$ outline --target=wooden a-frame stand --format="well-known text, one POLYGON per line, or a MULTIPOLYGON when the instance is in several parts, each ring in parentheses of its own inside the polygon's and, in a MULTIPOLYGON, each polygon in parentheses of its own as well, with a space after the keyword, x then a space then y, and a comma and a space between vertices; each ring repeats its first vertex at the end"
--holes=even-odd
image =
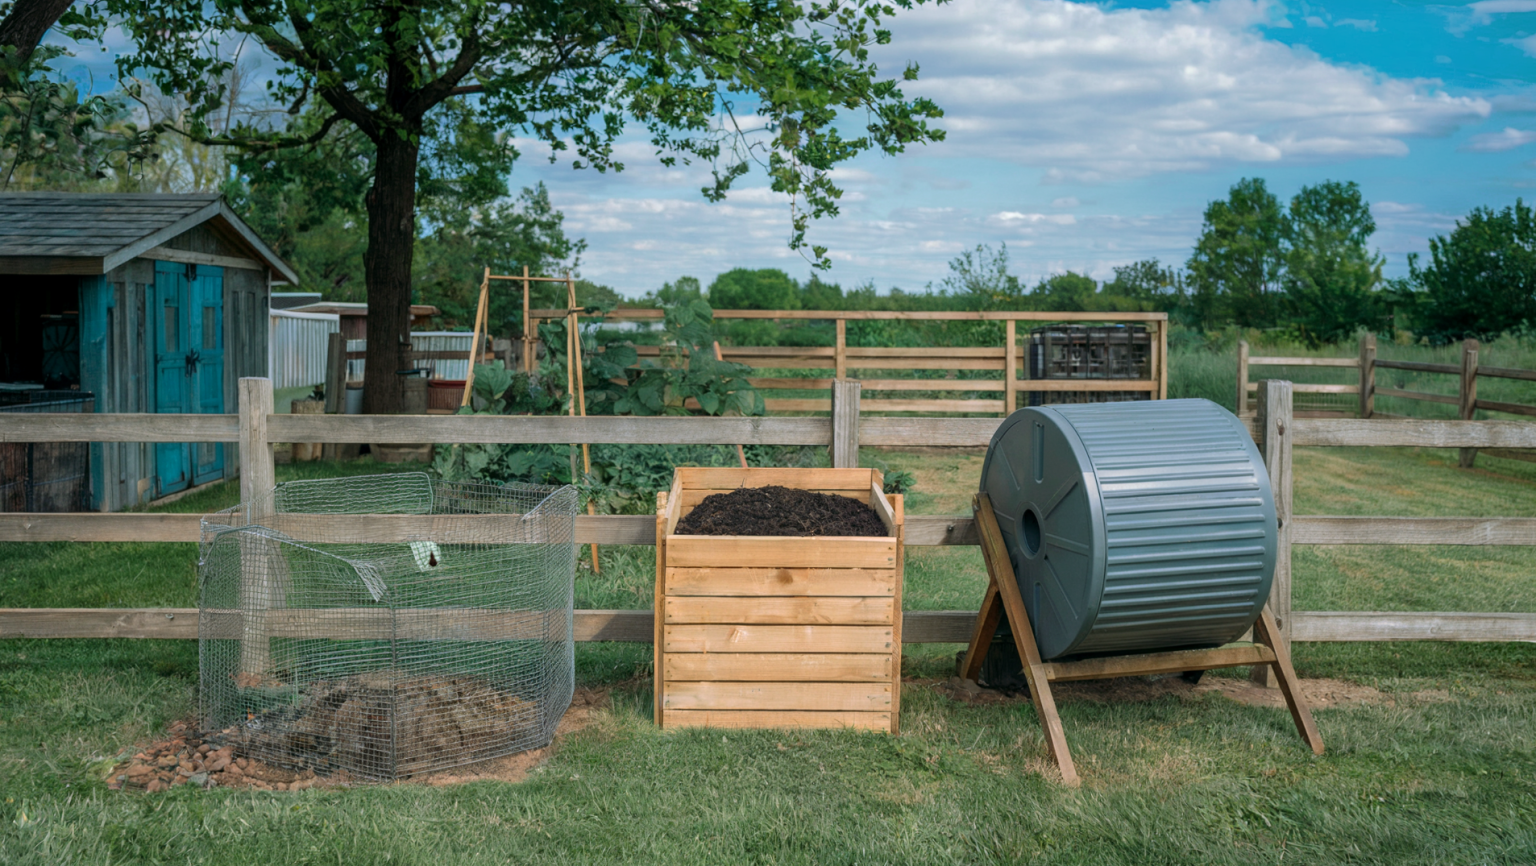
POLYGON ((1048 750, 1068 786, 1080 784, 1050 687, 1052 682, 1196 671, 1244 665, 1271 665, 1300 735, 1316 755, 1325 750, 1314 720, 1299 691, 1299 685, 1285 645, 1276 640, 1278 630, 1267 605, 1254 626, 1255 644, 1238 643, 1215 648, 1097 658, 1060 662, 1043 662, 988 495, 980 492, 973 500, 975 523, 990 580, 960 676, 975 681, 1003 615, 1007 617, 1037 715, 1044 730, 1048 750))

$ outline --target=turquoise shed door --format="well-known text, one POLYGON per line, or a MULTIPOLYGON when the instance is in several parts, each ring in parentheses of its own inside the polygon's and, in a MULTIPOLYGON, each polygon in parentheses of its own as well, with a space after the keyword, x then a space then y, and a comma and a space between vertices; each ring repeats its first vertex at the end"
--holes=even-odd
MULTIPOLYGON (((224 412, 223 276, 221 267, 197 266, 192 282, 195 316, 191 326, 196 358, 193 384, 196 402, 195 412, 217 414, 224 412)), ((223 476, 223 443, 199 443, 193 447, 193 484, 201 484, 223 476)))
MULTIPOLYGON (((154 411, 161 413, 219 413, 223 411, 223 391, 222 268, 158 262, 150 299, 154 379, 154 411)), ((163 496, 221 476, 223 469, 223 447, 217 443, 159 443, 155 444, 157 495, 163 496)))

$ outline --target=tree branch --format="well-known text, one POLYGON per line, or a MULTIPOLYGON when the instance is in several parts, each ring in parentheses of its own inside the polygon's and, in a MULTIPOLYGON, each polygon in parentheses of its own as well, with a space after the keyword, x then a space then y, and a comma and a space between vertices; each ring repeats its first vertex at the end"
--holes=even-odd
POLYGON ((408 117, 419 117, 454 93, 460 81, 472 71, 481 58, 483 46, 478 28, 471 28, 464 38, 459 52, 451 66, 440 76, 415 91, 402 106, 402 113, 408 117))

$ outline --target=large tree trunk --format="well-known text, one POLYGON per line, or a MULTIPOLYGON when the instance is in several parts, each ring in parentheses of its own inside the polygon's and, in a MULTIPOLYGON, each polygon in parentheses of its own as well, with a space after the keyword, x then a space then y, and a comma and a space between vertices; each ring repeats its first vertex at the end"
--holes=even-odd
POLYGON ((48 29, 52 27, 71 4, 73 0, 19 0, 0 23, 0 48, 9 47, 16 49, 15 62, 19 66, 28 60, 48 29))
POLYGON ((370 414, 396 414, 402 407, 403 379, 395 373, 410 366, 411 278, 415 232, 414 213, 416 172, 419 158, 418 135, 407 140, 392 130, 379 139, 373 186, 365 197, 369 218, 365 271, 368 305, 363 413, 370 414))

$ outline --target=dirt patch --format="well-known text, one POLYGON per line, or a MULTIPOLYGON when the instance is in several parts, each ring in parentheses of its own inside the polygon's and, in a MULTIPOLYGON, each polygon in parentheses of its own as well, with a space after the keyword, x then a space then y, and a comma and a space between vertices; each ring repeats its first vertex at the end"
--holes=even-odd
MULTIPOLYGON (((204 788, 225 787, 283 791, 347 787, 358 782, 343 771, 317 773, 314 767, 301 768, 278 766, 259 760, 248 753, 250 739, 236 728, 218 732, 198 732, 192 720, 173 723, 166 738, 145 746, 110 772, 108 786, 113 789, 155 792, 186 784, 204 788)), ((552 755, 564 737, 588 727, 595 712, 610 705, 608 690, 578 689, 556 730, 554 740, 546 747, 404 779, 395 784, 423 784, 441 786, 488 780, 518 782, 552 755)))
POLYGON ((707 497, 676 525, 676 533, 682 535, 815 536, 887 536, 887 531, 879 516, 865 503, 846 497, 778 486, 767 486, 758 488, 743 488, 707 497))
MULTIPOLYGON (((1286 705, 1279 690, 1260 687, 1247 681, 1207 676, 1192 685, 1176 674, 1156 677, 1136 677, 1057 683, 1052 686, 1052 693, 1059 705, 1079 702, 1102 703, 1119 702, 1124 703, 1145 702, 1171 696, 1192 700, 1210 692, 1217 692, 1230 699, 1247 705, 1282 708, 1286 705)), ((1322 678, 1301 680, 1301 693, 1312 710, 1373 704, 1391 705, 1395 702, 1390 696, 1372 687, 1335 679, 1322 678)), ((971 705, 985 706, 1027 701, 1028 697, 1022 694, 1010 696, 1000 691, 982 688, 972 681, 952 677, 944 681, 928 681, 939 691, 954 700, 971 705)), ((1436 698, 1419 699, 1432 702, 1436 698)))

